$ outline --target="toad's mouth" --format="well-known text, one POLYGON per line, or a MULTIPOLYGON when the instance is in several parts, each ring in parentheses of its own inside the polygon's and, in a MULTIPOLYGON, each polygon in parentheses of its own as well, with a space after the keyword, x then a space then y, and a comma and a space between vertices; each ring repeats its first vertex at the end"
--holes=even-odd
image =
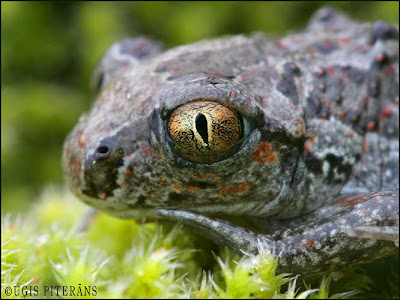
POLYGON ((251 201, 235 203, 227 205, 225 204, 215 204, 203 205, 189 208, 175 207, 142 208, 114 208, 116 207, 101 208, 101 210, 108 214, 118 218, 129 219, 154 218, 162 218, 158 211, 165 210, 172 210, 187 211, 207 215, 246 216, 253 216, 272 215, 276 213, 275 208, 279 207, 278 203, 281 201, 287 191, 287 185, 283 184, 279 193, 275 198, 270 201, 267 200, 263 202, 257 201, 251 201))

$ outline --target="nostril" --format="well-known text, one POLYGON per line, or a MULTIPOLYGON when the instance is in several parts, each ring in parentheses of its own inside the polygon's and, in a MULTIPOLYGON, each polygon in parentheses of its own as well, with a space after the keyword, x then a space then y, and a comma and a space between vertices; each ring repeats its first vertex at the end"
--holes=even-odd
POLYGON ((97 151, 97 153, 103 154, 107 154, 109 152, 109 148, 106 146, 102 146, 98 147, 96 151, 97 151))

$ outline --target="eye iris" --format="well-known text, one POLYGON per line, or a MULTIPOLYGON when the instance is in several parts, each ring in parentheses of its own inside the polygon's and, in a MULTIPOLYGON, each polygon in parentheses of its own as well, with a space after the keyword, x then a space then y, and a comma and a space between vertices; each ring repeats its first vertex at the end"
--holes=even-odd
POLYGON ((183 157, 189 160, 202 163, 212 163, 224 159, 234 152, 234 146, 238 140, 242 137, 242 124, 241 120, 235 112, 220 104, 209 101, 194 101, 186 104, 176 109, 171 115, 168 125, 168 129, 171 137, 175 144, 175 150, 183 157))

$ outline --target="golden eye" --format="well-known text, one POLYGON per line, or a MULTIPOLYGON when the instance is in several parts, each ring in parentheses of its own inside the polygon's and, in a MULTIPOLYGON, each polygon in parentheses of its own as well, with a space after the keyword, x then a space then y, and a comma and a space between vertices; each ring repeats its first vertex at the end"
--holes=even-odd
POLYGON ((171 137, 175 144, 175 150, 184 158, 195 162, 204 163, 213 163, 221 160, 231 155, 235 150, 235 145, 242 137, 242 123, 240 118, 235 112, 224 106, 215 102, 205 101, 191 102, 177 108, 171 115, 168 125, 168 129, 171 137))

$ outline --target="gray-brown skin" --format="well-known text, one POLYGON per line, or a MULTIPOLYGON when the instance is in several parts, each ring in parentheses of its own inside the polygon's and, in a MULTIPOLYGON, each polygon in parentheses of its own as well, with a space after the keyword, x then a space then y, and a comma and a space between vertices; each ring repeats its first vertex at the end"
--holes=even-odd
POLYGON ((355 264, 368 262, 397 252, 399 215, 398 173, 399 123, 398 30, 383 22, 358 24, 329 8, 322 8, 315 13, 305 30, 272 42, 262 34, 228 37, 177 47, 162 53, 159 44, 144 38, 126 39, 113 45, 103 58, 95 74, 100 93, 97 101, 89 113, 83 116, 65 142, 63 158, 66 181, 76 196, 89 205, 121 218, 154 218, 186 224, 206 236, 239 252, 257 253, 263 247, 274 251, 280 258, 279 271, 310 276, 342 270, 355 264), (222 160, 208 164, 190 161, 179 156, 168 131, 169 118, 176 108, 195 100, 216 102, 236 112, 243 122, 243 136, 236 144, 235 152, 222 160))

